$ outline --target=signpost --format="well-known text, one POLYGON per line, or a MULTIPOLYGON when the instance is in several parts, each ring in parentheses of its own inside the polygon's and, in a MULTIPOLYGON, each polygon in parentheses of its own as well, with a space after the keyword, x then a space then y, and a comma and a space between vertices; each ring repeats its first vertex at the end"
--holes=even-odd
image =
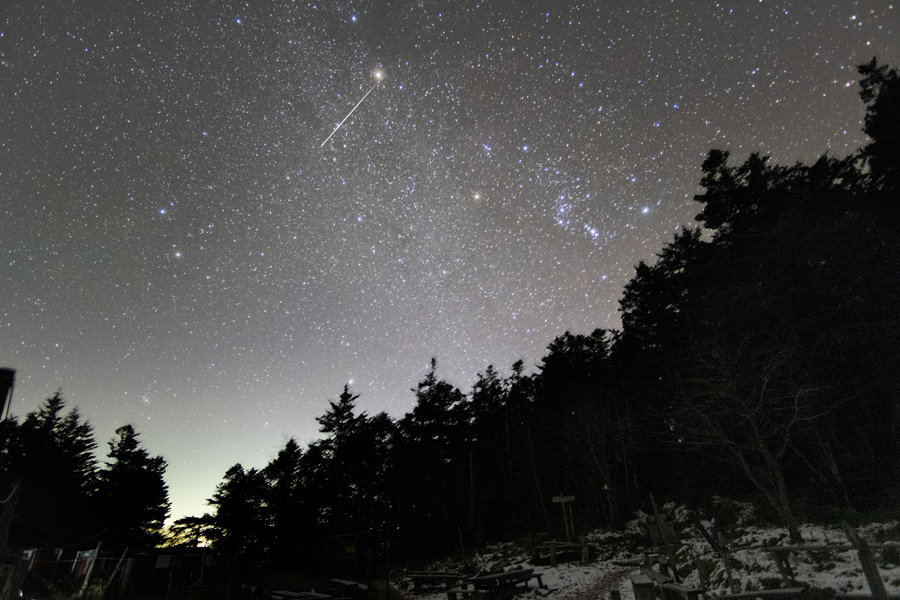
POLYGON ((552 502, 561 504, 563 515, 566 534, 566 541, 570 543, 574 534, 574 525, 571 508, 571 503, 575 500, 575 496, 567 496, 560 494, 560 495, 552 497, 552 502))

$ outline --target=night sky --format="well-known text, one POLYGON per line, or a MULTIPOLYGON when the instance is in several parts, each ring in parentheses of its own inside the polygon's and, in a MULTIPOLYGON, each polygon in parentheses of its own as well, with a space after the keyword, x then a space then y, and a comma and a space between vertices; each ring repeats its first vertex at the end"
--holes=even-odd
POLYGON ((0 363, 19 371, 11 413, 22 416, 58 389, 91 422, 103 453, 117 426, 133 422, 148 450, 166 457, 173 515, 200 514, 229 465, 262 467, 292 435, 304 444, 318 437, 316 420, 349 381, 363 411, 401 416, 414 405, 413 388, 437 356, 438 374, 468 392, 478 372, 493 363, 504 376, 522 358, 531 373, 555 335, 619 327, 618 300, 638 261, 649 259, 702 208, 693 200, 707 150, 728 148, 739 161, 756 150, 781 163, 813 160, 825 150, 840 157, 865 144, 855 65, 871 60, 900 62, 900 17, 890 1, 809 0, 524 2, 338 1, 56 1, 6 1, 0 13, 0 363), (322 142, 370 89, 370 93, 323 147, 322 142))

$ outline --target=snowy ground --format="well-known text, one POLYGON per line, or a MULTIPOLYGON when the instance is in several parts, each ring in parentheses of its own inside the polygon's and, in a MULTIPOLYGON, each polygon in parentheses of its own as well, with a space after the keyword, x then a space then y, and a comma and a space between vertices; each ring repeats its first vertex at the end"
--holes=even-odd
MULTIPOLYGON (((534 565, 526 549, 512 544, 492 546, 463 564, 449 560, 431 565, 430 569, 455 571, 470 574, 531 567, 541 574, 546 589, 538 589, 533 579, 528 590, 516 597, 522 600, 601 600, 608 597, 609 589, 618 589, 623 600, 635 600, 628 575, 639 570, 615 565, 612 561, 641 557, 646 547, 640 520, 635 520, 622 532, 594 532, 581 538, 598 546, 598 556, 586 565, 575 562, 560 562, 555 568, 546 564, 534 565)), ((733 579, 742 592, 781 586, 781 577, 771 554, 761 550, 743 548, 789 544, 786 532, 780 529, 755 527, 740 524, 731 529, 727 538, 733 579)), ((789 560, 798 583, 823 590, 821 597, 829 597, 836 593, 870 593, 856 550, 816 550, 790 553, 789 560)), ((700 586, 695 564, 697 560, 704 561, 710 574, 707 598, 728 593, 724 563, 690 522, 684 509, 667 505, 665 512, 674 521, 684 546, 678 551, 679 571, 685 575, 687 583, 700 586)), ((876 561, 888 594, 900 594, 900 521, 859 526, 858 533, 871 544, 888 543, 889 549, 875 549, 876 561)), ((804 525, 801 529, 805 544, 848 544, 847 538, 838 526, 804 525)), ((408 579, 396 582, 407 598, 421 600, 446 600, 446 593, 440 590, 413 596, 408 579)), ((715 523, 707 521, 703 524, 710 530, 715 523)))

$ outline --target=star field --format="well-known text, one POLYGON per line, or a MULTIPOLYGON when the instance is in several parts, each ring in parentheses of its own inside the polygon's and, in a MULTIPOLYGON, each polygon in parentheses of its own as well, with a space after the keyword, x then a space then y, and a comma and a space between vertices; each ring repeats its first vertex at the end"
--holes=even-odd
POLYGON ((349 380, 363 410, 400 416, 414 405, 411 391, 436 355, 439 375, 467 391, 477 373, 492 363, 504 374, 516 359, 535 366, 555 335, 618 327, 618 299, 638 260, 649 260, 695 213, 701 162, 711 147, 729 149, 738 160, 757 150, 782 163, 850 153, 865 143, 855 67, 877 55, 880 62, 900 63, 898 9, 881 0, 582 2, 294 2, 287 0, 176 3, 135 1, 42 4, 12 1, 0 18, 0 365, 19 371, 12 412, 22 416, 58 388, 91 422, 102 448, 119 424, 134 423, 148 449, 167 458, 173 516, 199 514, 229 465, 262 466, 291 435, 306 443, 318 436, 315 420, 349 380), (323 142, 371 87, 371 92, 323 146, 323 142))

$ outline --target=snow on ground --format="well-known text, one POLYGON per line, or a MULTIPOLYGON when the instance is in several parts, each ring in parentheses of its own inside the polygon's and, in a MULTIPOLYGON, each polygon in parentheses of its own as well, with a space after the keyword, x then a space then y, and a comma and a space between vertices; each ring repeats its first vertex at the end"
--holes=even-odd
MULTIPOLYGON (((531 568, 541 575, 545 589, 538 589, 536 579, 531 580, 527 591, 515 596, 519 600, 550 598, 554 600, 597 600, 605 596, 611 586, 616 586, 621 578, 625 577, 632 570, 618 567, 607 561, 600 561, 582 565, 577 562, 561 562, 555 568, 548 565, 533 565, 525 554, 508 563, 503 570, 515 568, 531 568)), ((409 585, 405 581, 400 583, 400 589, 405 590, 404 597, 419 600, 447 600, 447 593, 441 590, 431 591, 414 596, 409 585)), ((485 571, 497 571, 482 558, 476 561, 486 567, 485 571)), ((448 565, 442 562, 438 570, 445 570, 448 565)))
MULTIPOLYGON (((814 550, 789 553, 789 561, 798 583, 821 589, 829 589, 839 593, 870 593, 856 550, 849 549, 844 551, 826 550, 814 550)), ((750 590, 777 587, 781 579, 775 560, 771 553, 756 549, 739 549, 748 546, 788 545, 787 534, 783 530, 747 528, 740 536, 729 540, 729 547, 737 549, 730 553, 733 564, 733 575, 742 590, 750 590)), ((888 594, 900 594, 900 542, 895 548, 873 550, 877 565, 888 594)), ((806 545, 848 545, 849 541, 840 527, 824 525, 804 525, 799 528, 806 545)), ((860 527, 857 533, 871 544, 875 544, 900 540, 900 522, 888 522, 860 527)), ((711 553, 708 545, 693 537, 690 543, 703 560, 715 561, 710 586, 722 593, 727 593, 727 585, 723 560, 711 553)))
MULTIPOLYGON (((622 600, 635 600, 628 575, 639 570, 615 565, 612 561, 642 557, 649 546, 640 521, 647 516, 640 514, 621 531, 598 531, 582 536, 581 540, 595 544, 598 550, 596 557, 584 566, 577 561, 561 562, 555 567, 545 564, 533 564, 531 556, 524 547, 514 544, 503 544, 491 546, 464 561, 445 560, 428 566, 430 570, 453 571, 471 575, 520 568, 531 568, 540 573, 546 589, 538 589, 534 579, 529 584, 529 589, 515 597, 522 600, 603 600, 611 589, 619 589, 622 600)), ((781 587, 782 580, 773 556, 758 547, 788 544, 787 533, 782 529, 749 525, 750 516, 742 513, 737 523, 725 533, 730 553, 731 573, 736 586, 742 591, 781 587)), ((789 553, 789 561, 799 584, 822 589, 826 597, 839 593, 870 593, 856 550, 813 550, 789 553)), ((683 545, 678 554, 679 572, 685 575, 685 583, 700 586, 695 566, 698 560, 704 563, 710 573, 707 598, 729 593, 723 558, 713 550, 693 524, 686 508, 667 505, 662 511, 673 521, 683 545)), ((858 533, 871 544, 888 544, 888 549, 874 549, 877 564, 888 594, 900 594, 900 521, 859 526, 858 533)), ((840 527, 827 525, 803 525, 801 531, 805 544, 847 545, 849 541, 840 527)), ((414 596, 408 578, 397 582, 405 598, 420 600, 447 600, 446 591, 436 590, 414 596)), ((700 520, 709 531, 715 530, 715 522, 700 520)))

